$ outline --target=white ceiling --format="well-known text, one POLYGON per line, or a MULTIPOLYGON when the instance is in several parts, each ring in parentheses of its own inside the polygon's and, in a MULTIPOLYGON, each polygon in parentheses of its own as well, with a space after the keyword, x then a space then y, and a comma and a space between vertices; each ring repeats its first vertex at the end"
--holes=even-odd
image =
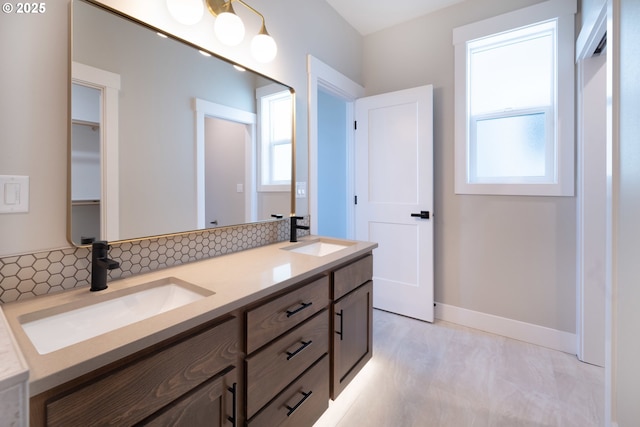
POLYGON ((366 35, 413 19, 466 0, 326 0, 338 13, 363 35, 366 35))

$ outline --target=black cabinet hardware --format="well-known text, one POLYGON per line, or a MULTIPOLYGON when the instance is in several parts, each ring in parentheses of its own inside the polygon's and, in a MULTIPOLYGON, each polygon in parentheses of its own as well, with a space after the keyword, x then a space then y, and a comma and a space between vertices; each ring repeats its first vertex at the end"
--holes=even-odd
POLYGON ((300 303, 300 307, 294 310, 288 310, 286 311, 287 315, 287 317, 290 317, 307 308, 312 305, 312 302, 306 303, 302 303, 304 302, 300 303))
POLYGON ((287 356, 286 360, 290 360, 306 348, 312 344, 312 340, 308 340, 310 341, 301 341, 302 345, 299 348, 292 352, 286 352, 287 356))
POLYGON ((233 385, 232 386, 227 388, 228 391, 232 393, 232 415, 227 417, 227 420, 231 422, 233 427, 237 427, 237 383, 233 383, 233 385))
POLYGON ((335 331, 340 337, 341 342, 343 339, 343 321, 344 317, 343 314, 343 310, 340 310, 340 312, 335 314, 340 317, 340 331, 335 331))
POLYGON ((290 411, 288 411, 287 416, 289 416, 293 414, 306 400, 306 399, 310 397, 312 393, 312 390, 307 393, 301 391, 300 393, 304 396, 303 397, 297 404, 292 407, 286 404, 286 408, 290 411))

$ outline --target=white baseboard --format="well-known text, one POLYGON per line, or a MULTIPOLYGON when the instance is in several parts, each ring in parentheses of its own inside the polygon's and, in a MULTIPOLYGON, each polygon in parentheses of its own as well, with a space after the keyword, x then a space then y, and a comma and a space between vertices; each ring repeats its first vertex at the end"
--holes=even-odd
POLYGON ((571 354, 577 354, 577 336, 574 334, 524 322, 479 312, 444 304, 437 302, 434 316, 438 319, 507 337, 561 351, 571 354))

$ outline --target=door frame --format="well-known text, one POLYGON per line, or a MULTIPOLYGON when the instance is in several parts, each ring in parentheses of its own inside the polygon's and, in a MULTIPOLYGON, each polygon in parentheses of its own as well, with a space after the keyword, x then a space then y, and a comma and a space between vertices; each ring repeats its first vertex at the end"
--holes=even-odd
MULTIPOLYGON (((595 316, 601 317, 604 323, 606 314, 606 304, 604 300, 598 305, 599 294, 603 291, 596 288, 585 279, 593 266, 586 264, 584 260, 598 258, 599 247, 592 248, 585 245, 585 233, 587 233, 585 216, 589 215, 589 206, 585 205, 586 191, 593 197, 606 200, 607 194, 596 195, 591 189, 585 190, 584 181, 592 172, 589 164, 584 162, 584 140, 585 112, 583 107, 584 71, 585 63, 591 56, 607 30, 607 6, 605 2, 597 12, 587 17, 585 22, 576 42, 576 55, 577 97, 576 124, 577 168, 576 197, 577 201, 576 242, 576 335, 577 339, 576 346, 577 357, 582 361, 594 363, 588 349, 587 343, 596 340, 602 340, 602 346, 605 347, 606 337, 599 337, 599 333, 591 331, 587 320, 595 316)), ((602 223, 603 231, 606 231, 607 225, 602 223)), ((606 181, 606 172, 602 179, 606 181)))
POLYGON ((256 149, 256 128, 257 118, 256 114, 194 97, 192 106, 195 114, 196 124, 196 201, 197 223, 198 229, 206 229, 205 206, 205 117, 212 117, 247 125, 249 134, 245 144, 245 222, 252 222, 252 218, 257 218, 257 197, 255 181, 256 149))
MULTIPOLYGON (((346 102, 347 120, 346 138, 347 150, 347 193, 351 198, 355 193, 355 176, 354 157, 355 137, 353 129, 348 125, 355 122, 355 100, 364 96, 365 92, 364 88, 328 65, 308 54, 307 68, 308 76, 309 124, 308 131, 309 147, 308 160, 309 164, 308 193, 311 234, 317 234, 318 228, 318 90, 320 89, 346 102)), ((353 203, 347 203, 347 235, 349 239, 355 237, 355 212, 353 203)))
MULTIPOLYGON (((118 120, 119 96, 121 82, 120 75, 81 63, 73 61, 71 65, 72 83, 94 88, 101 91, 100 120, 100 157, 101 179, 100 228, 100 238, 104 240, 120 240, 119 213, 119 147, 118 132, 119 124, 118 120)), ((67 226, 69 241, 72 241, 71 230, 71 207, 69 204, 67 226)), ((71 194, 70 179, 69 175, 69 194, 71 194)), ((69 141, 69 153, 71 153, 71 145, 69 141)), ((69 156, 69 165, 72 160, 69 156)), ((71 205, 71 196, 68 201, 71 205)), ((71 84, 68 90, 71 91, 71 84)))

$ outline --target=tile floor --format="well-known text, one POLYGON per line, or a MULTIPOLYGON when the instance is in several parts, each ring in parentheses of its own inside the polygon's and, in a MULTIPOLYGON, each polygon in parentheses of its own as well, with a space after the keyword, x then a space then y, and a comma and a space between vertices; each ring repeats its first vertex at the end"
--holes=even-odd
POLYGON ((604 369, 580 362, 576 356, 441 321, 430 324, 374 309, 374 357, 318 422, 314 427, 385 427, 389 426, 416 427, 444 426, 449 427, 484 426, 507 427, 525 426, 584 427, 603 425, 604 401, 604 369))

